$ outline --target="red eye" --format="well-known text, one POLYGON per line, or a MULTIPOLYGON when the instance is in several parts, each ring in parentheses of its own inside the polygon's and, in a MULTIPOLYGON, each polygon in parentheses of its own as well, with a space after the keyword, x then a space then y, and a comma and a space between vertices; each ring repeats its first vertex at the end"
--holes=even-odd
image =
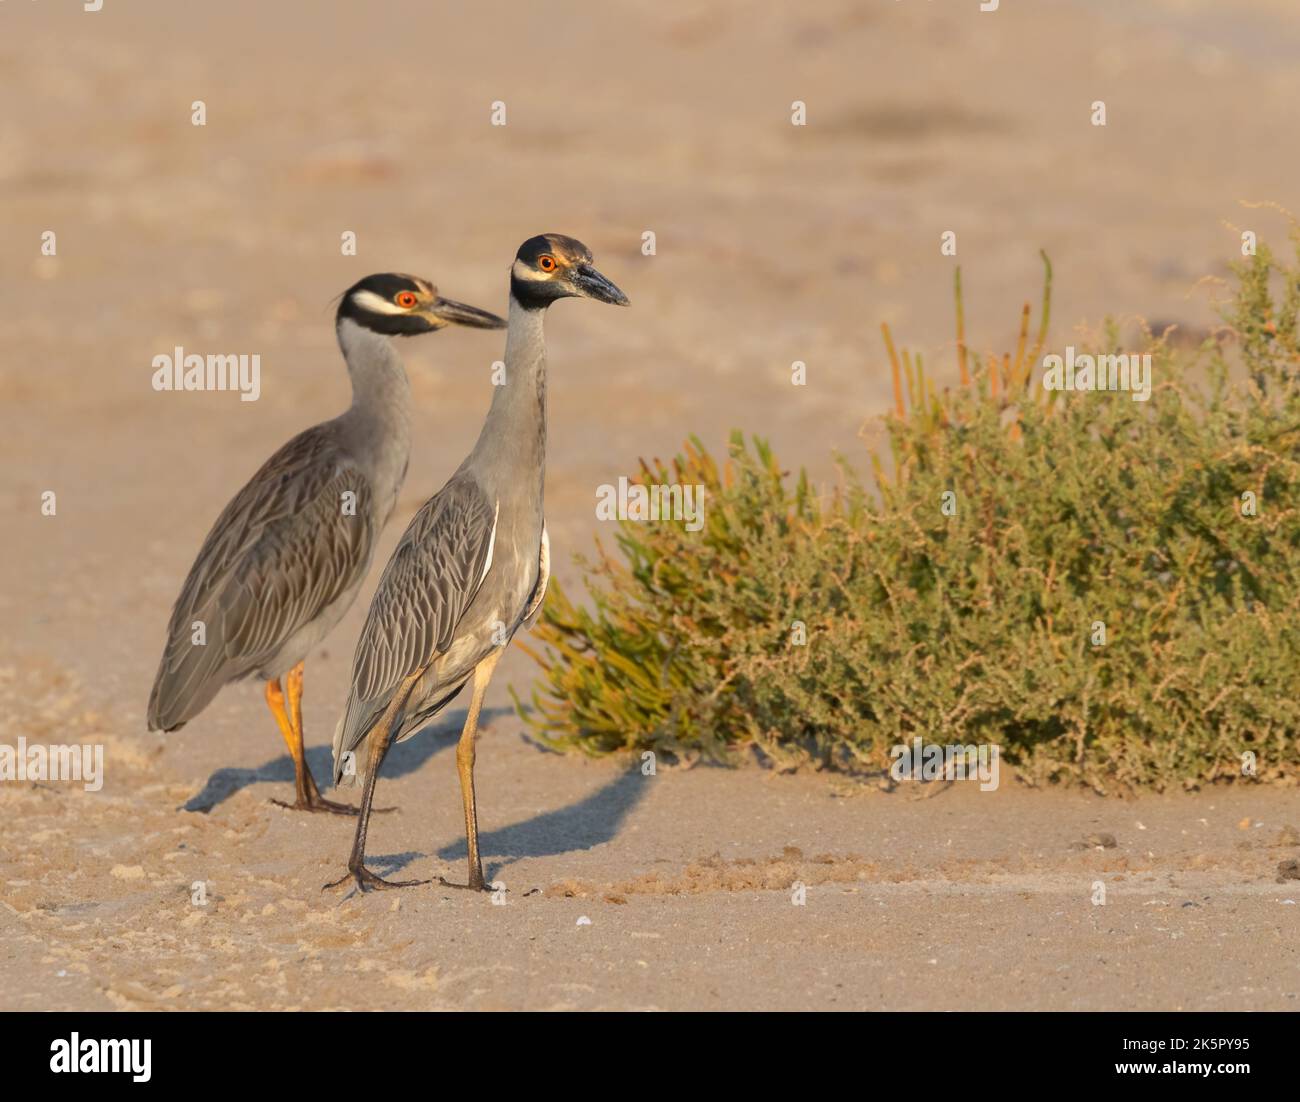
POLYGON ((554 257, 544 254, 538 258, 538 266, 540 270, 547 273, 554 272, 558 266, 554 257))
POLYGON ((396 304, 405 309, 413 308, 417 303, 417 296, 413 293, 409 291, 401 291, 395 297, 396 304))

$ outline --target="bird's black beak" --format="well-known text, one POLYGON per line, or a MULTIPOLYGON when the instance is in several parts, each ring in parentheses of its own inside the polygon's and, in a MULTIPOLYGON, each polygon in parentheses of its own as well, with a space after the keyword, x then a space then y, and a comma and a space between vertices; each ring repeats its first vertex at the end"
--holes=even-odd
POLYGON ((610 304, 625 306, 630 304, 626 295, 614 284, 589 263, 580 263, 571 270, 569 281, 579 295, 610 304))
POLYGON ((444 324, 452 324, 483 329, 502 329, 507 327, 507 322, 499 316, 466 304, 439 297, 427 307, 427 312, 444 324))

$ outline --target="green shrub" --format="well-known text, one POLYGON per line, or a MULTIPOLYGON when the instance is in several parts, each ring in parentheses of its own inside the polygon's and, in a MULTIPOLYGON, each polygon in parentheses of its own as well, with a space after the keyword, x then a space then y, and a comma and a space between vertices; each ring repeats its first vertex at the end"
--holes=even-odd
MULTIPOLYGON (((1154 380, 1149 402, 1122 393, 1047 393, 1037 381, 1050 297, 1050 266, 1038 340, 1027 356, 1028 305, 1015 356, 978 357, 964 346, 958 285, 959 386, 938 393, 917 359, 897 357, 886 329, 897 407, 886 417, 891 464, 873 454, 874 485, 867 487, 843 463, 847 489, 819 500, 803 475, 787 478, 763 441, 734 433, 721 468, 694 437, 673 464, 642 464, 638 482, 705 485, 705 526, 694 534, 675 522, 619 522, 614 553, 600 542, 586 566, 588 603, 577 604, 554 582, 530 651, 542 669, 528 708, 516 703, 536 734, 550 745, 595 754, 639 750, 725 762, 754 749, 774 762, 870 771, 888 768, 890 747, 917 736, 945 743, 992 743, 1029 782, 1072 780, 1100 789, 1187 785, 1242 775, 1242 753, 1255 753, 1259 779, 1292 782, 1300 775, 1300 620, 1300 396, 1295 379, 1300 357, 1300 267, 1279 266, 1264 248, 1237 270, 1237 290, 1223 313, 1243 368, 1235 381, 1224 346, 1213 340, 1188 353, 1148 336, 1154 380), (1257 515, 1243 515, 1243 493, 1257 496, 1257 515), (945 490, 955 493, 956 515, 940 510, 945 490), (1098 623, 1105 624, 1105 645, 1093 645, 1098 623)), ((1091 352, 1120 350, 1112 326, 1091 352)))

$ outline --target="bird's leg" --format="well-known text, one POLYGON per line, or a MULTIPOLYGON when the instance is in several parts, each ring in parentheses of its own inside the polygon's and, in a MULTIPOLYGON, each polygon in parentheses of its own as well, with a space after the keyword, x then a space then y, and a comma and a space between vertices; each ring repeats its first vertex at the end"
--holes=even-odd
POLYGON ((372 889, 384 889, 405 887, 428 883, 428 880, 386 881, 365 867, 364 858, 366 840, 374 792, 381 763, 386 755, 395 718, 404 706, 412 688, 423 671, 422 667, 404 681, 381 719, 370 731, 366 778, 354 843, 347 866, 348 870, 344 876, 323 886, 322 890, 340 886, 351 879, 363 893, 372 889))
POLYGON ((303 682, 303 663, 299 662, 284 678, 284 691, 281 692, 278 679, 267 683, 267 698, 280 726, 294 764, 295 774, 296 802, 292 804, 277 800, 271 801, 279 806, 297 810, 348 815, 357 815, 357 809, 349 805, 326 800, 322 796, 306 762, 301 705, 303 682))
POLYGON ((275 678, 267 681, 265 691, 267 703, 278 725, 282 735, 292 754, 295 738, 292 724, 285 707, 285 697, 279 679, 275 678))
POLYGON ((488 684, 501 653, 498 647, 474 669, 472 697, 464 728, 457 746, 456 759, 464 806, 468 854, 468 883, 464 885, 452 884, 439 876, 439 882, 446 886, 480 891, 487 890, 483 875, 479 851, 473 771, 475 760, 475 742, 480 711, 488 684))

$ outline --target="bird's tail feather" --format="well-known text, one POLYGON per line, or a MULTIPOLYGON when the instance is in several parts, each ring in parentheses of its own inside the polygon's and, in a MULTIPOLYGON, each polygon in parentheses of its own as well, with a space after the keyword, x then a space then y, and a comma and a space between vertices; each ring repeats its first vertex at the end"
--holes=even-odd
POLYGON ((333 739, 333 781, 337 787, 354 787, 358 782, 356 763, 358 755, 351 749, 344 749, 344 740, 352 705, 350 700, 348 707, 338 721, 333 739))
POLYGON ((202 711, 227 681, 239 675, 217 651, 199 646, 172 647, 170 643, 161 661, 150 695, 147 713, 149 730, 174 731, 202 711))
POLYGON ((368 742, 366 737, 383 714, 383 710, 360 700, 354 695, 350 695, 333 737, 333 775, 335 786, 350 787, 363 783, 369 768, 368 742))

